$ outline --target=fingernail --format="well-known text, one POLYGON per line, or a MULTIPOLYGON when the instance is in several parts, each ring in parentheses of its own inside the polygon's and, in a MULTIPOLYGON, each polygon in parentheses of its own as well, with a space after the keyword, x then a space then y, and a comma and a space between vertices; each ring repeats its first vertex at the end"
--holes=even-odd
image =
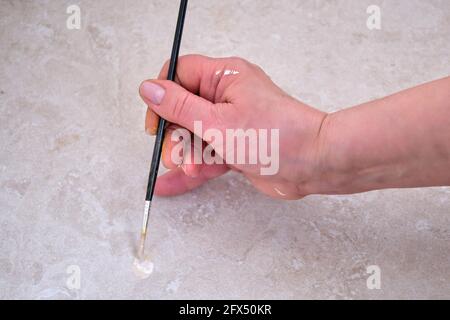
POLYGON ((165 90, 160 86, 154 83, 147 81, 146 81, 142 83, 141 88, 141 94, 153 104, 158 105, 162 102, 165 92, 165 90))

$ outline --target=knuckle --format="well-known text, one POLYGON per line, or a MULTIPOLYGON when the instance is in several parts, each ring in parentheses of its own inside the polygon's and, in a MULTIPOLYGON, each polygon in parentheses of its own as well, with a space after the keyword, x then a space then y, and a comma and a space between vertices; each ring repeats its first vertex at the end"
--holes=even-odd
POLYGON ((230 60, 236 63, 242 63, 242 64, 247 62, 244 58, 237 56, 232 56, 228 58, 230 59, 230 60))
POLYGON ((179 60, 190 59, 201 59, 206 58, 206 56, 198 54, 187 54, 182 56, 181 57, 180 55, 179 60))
POLYGON ((250 68, 252 64, 250 62, 243 58, 235 56, 233 56, 229 58, 233 65, 241 69, 245 69, 250 68))
POLYGON ((227 113, 225 108, 221 107, 221 104, 213 104, 209 110, 209 117, 211 124, 210 122, 211 127, 216 128, 220 130, 224 130, 226 128, 228 121, 227 113))
POLYGON ((176 100, 176 101, 172 110, 173 116, 175 119, 179 119, 183 117, 185 114, 189 112, 191 96, 189 92, 184 92, 179 95, 179 96, 176 100))

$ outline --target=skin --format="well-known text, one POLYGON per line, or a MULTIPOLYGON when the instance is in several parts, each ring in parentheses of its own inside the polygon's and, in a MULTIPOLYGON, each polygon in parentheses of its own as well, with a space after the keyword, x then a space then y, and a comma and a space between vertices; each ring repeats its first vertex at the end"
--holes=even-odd
MULTIPOLYGON (((176 83, 165 80, 169 63, 164 65, 157 79, 143 81, 140 87, 140 95, 148 107, 145 124, 147 134, 155 134, 159 115, 171 123, 166 132, 162 159, 163 163, 170 171, 159 177, 156 185, 155 194, 161 196, 171 196, 181 194, 198 187, 210 180, 224 174, 230 169, 240 172, 260 191, 272 197, 283 199, 299 199, 310 194, 347 194, 387 188, 425 187, 450 185, 450 77, 429 83, 377 100, 330 114, 325 113, 291 97, 272 82, 270 78, 259 67, 240 58, 213 58, 197 55, 179 57, 176 83), (269 177, 260 175, 260 165, 204 164, 177 165, 171 161, 171 152, 175 145, 169 135, 180 126, 193 132, 193 120, 202 120, 204 130, 215 127, 223 132, 227 129, 279 129, 280 165, 278 173, 269 177), (235 70, 239 73, 225 75, 224 70, 235 70), (155 84, 159 89, 155 99, 155 84)), ((204 141, 204 147, 214 141, 204 141)))

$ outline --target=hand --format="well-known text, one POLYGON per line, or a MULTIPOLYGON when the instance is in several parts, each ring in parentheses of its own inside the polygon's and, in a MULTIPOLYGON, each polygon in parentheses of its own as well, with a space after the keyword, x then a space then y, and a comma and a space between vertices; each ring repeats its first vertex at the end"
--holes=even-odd
MULTIPOLYGON (((162 162, 170 171, 159 177, 156 185, 155 194, 165 196, 181 194, 202 185, 210 179, 223 175, 230 169, 242 173, 257 189, 270 196, 285 199, 298 199, 315 192, 308 183, 316 178, 321 155, 320 150, 319 133, 328 114, 312 108, 292 98, 275 85, 267 75, 257 66, 239 58, 211 58, 198 55, 189 55, 178 58, 176 83, 166 80, 168 69, 168 62, 164 65, 157 79, 144 81, 140 87, 140 95, 148 106, 145 124, 146 130, 149 134, 156 134, 159 115, 171 123, 167 129, 163 147, 162 162), (194 132, 194 121, 202 120, 203 132, 212 128, 220 130, 225 138, 225 129, 279 129, 279 168, 274 175, 261 175, 261 170, 265 165, 258 159, 256 164, 237 164, 228 162, 223 164, 178 164, 173 161, 172 153, 177 142, 172 141, 171 136, 175 129, 182 127, 194 132)), ((221 157, 226 160, 230 150, 210 141, 204 141, 203 149, 210 143, 221 157)), ((193 155, 185 152, 185 160, 193 155)))

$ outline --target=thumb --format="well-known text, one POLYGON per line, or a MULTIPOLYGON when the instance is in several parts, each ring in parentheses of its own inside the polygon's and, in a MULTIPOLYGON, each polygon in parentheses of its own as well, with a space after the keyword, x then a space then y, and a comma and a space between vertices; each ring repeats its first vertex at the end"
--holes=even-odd
POLYGON ((204 128, 212 127, 215 121, 214 117, 217 106, 209 101, 190 92, 174 82, 166 80, 149 80, 143 82, 140 86, 139 92, 143 100, 148 104, 151 109, 161 117, 172 123, 175 123, 193 132, 194 130, 194 121, 201 121, 204 128))

